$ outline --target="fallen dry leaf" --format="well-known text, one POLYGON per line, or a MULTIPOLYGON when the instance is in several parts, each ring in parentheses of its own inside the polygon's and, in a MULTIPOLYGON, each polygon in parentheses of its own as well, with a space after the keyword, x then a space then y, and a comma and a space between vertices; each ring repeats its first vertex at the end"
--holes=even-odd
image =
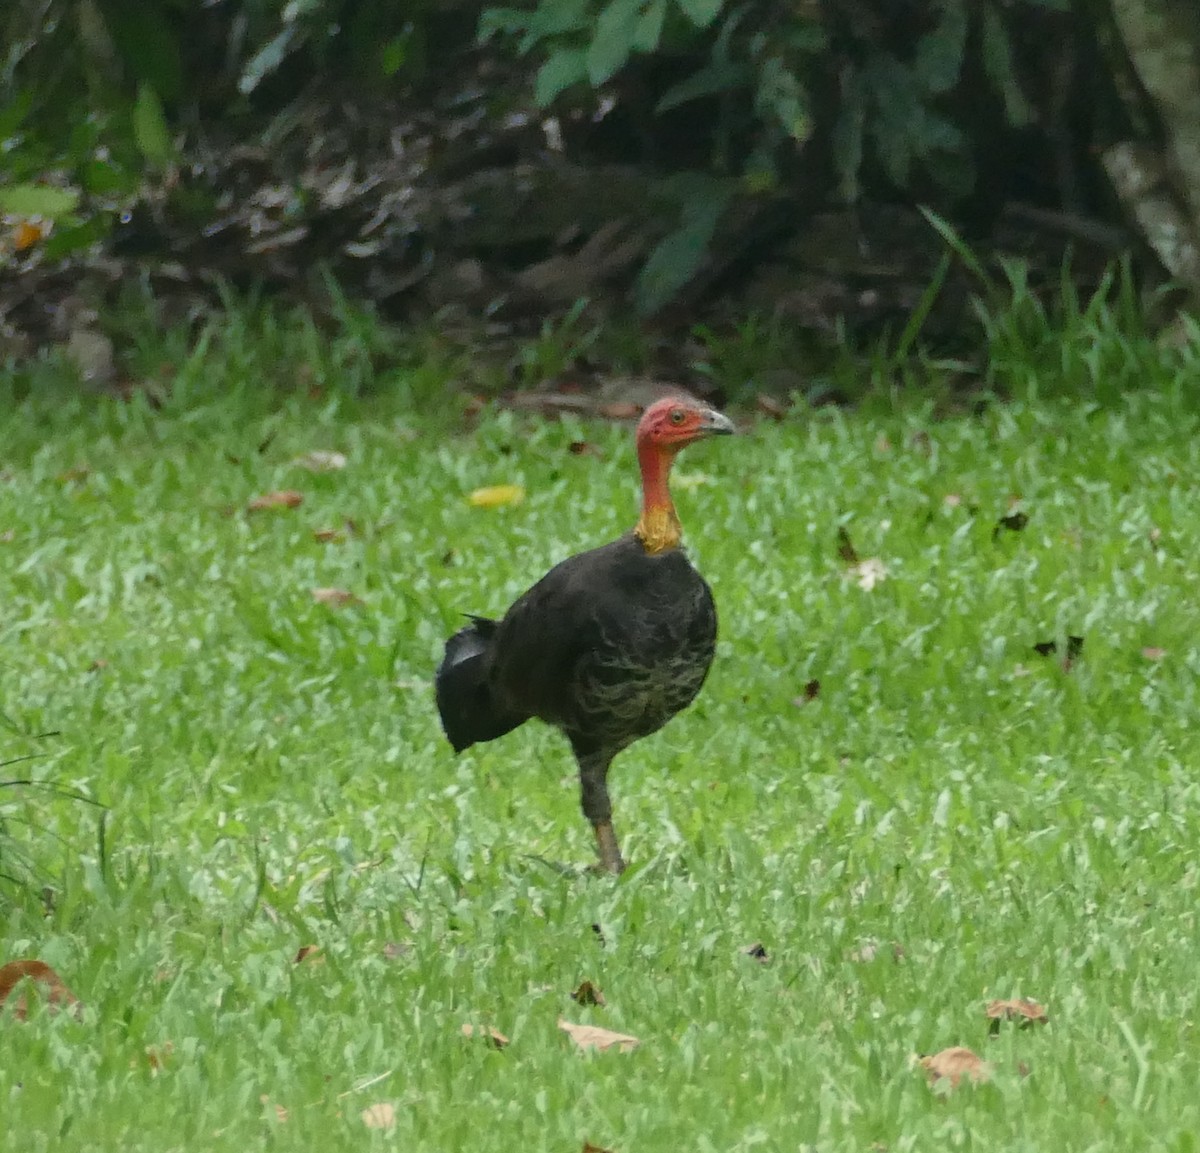
POLYGON ((574 1024, 559 1018, 558 1027, 569 1035, 579 1048, 586 1051, 592 1049, 603 1051, 616 1046, 622 1054, 628 1052, 641 1043, 638 1038, 595 1026, 574 1024))
POLYGON ((594 1145, 589 1141, 585 1141, 583 1148, 582 1153, 612 1153, 612 1151, 608 1149, 594 1145))
POLYGON ((503 1049, 510 1044, 510 1040, 507 1036, 490 1026, 477 1027, 469 1023, 464 1023, 461 1027, 461 1032, 464 1037, 469 1038, 478 1036, 486 1040, 494 1049, 503 1049))
POLYGON ((381 1102, 370 1105, 361 1111, 361 1117, 365 1126, 372 1129, 387 1130, 394 1128, 396 1123, 394 1106, 386 1102, 381 1102))
POLYGON ((884 563, 878 558, 867 558, 850 567, 850 572, 855 578, 855 583, 865 591, 870 591, 889 576, 889 571, 884 563))
MULTIPOLYGON (((273 1107, 277 1121, 281 1124, 286 1123, 289 1118, 289 1111, 282 1105, 275 1103, 273 1107)), ((273 1105, 267 1093, 260 1095, 260 1103, 266 1108, 273 1105)))
POLYGON ((322 962, 324 958, 319 956, 322 947, 311 944, 305 944, 299 948, 294 958, 294 964, 300 964, 310 960, 314 963, 322 962))
POLYGON ((603 993, 592 981, 584 979, 571 995, 572 999, 581 1005, 603 1007, 606 1003, 603 993))
POLYGON ((977 1084, 987 1080, 990 1075, 990 1066, 969 1049, 964 1047, 951 1047, 932 1055, 919 1057, 918 1063, 928 1074, 931 1084, 935 1085, 944 1079, 948 1081, 951 1088, 955 1088, 964 1077, 977 1084))
POLYGON ((947 507, 953 508, 960 506, 962 502, 962 498, 959 494, 953 493, 947 493, 943 498, 943 504, 947 507))
POLYGON ((281 490, 269 492, 255 497, 248 502, 247 508, 250 512, 282 509, 290 509, 295 508, 302 504, 304 499, 303 494, 294 490, 281 490))
POLYGON ((602 456, 601 450, 596 445, 583 441, 574 441, 569 446, 569 452, 573 455, 580 456, 584 455, 597 456, 602 456))
POLYGON ((753 944, 746 946, 741 950, 743 954, 763 964, 769 963, 770 959, 768 952, 762 942, 758 942, 753 944))
POLYGON ((310 590, 313 599, 316 603, 336 606, 341 606, 362 604, 362 599, 350 592, 342 589, 329 587, 331 588, 314 588, 310 590))
POLYGON ((993 530, 993 540, 1000 535, 1001 531, 1020 532, 1026 527, 1029 521, 1029 517, 1025 512, 1018 510, 999 519, 993 530))
POLYGON ((524 500, 526 493, 522 486, 513 484, 505 484, 477 488, 468 495, 468 503, 474 507, 491 508, 515 505, 520 503, 524 500))
MULTIPOLYGON (((1081 654, 1084 646, 1084 637, 1071 635, 1067 639, 1066 652, 1060 664, 1064 672, 1069 672, 1081 654)), ((1037 654, 1046 657, 1056 654, 1058 650, 1057 641, 1052 640, 1037 643, 1032 647, 1037 654)))
POLYGON ((174 1053, 174 1046, 172 1042, 167 1041, 159 1045, 147 1046, 144 1051, 145 1057, 152 1074, 157 1076, 160 1071, 164 1070, 174 1053))
POLYGON ((292 462, 293 466, 300 467, 313 472, 337 471, 345 468, 347 463, 347 457, 338 451, 314 450, 295 458, 292 462))
MULTIPOLYGON (((50 966, 39 960, 12 961, 0 968, 0 1006, 4 1005, 17 986, 26 980, 45 987, 48 1007, 53 1011, 64 1005, 70 1007, 77 1017, 80 1013, 80 1004, 77 997, 68 989, 59 976, 50 966)), ((13 1014, 19 1020, 26 1020, 28 1015, 28 997, 23 991, 13 1000, 13 1014)))
POLYGON ((994 1000, 988 1003, 985 1009, 985 1016, 991 1020, 990 1029, 993 1034, 998 1033, 1002 1021, 1016 1021, 1022 1029, 1037 1023, 1048 1023, 1048 1015, 1044 1007, 1037 1002, 1027 999, 1013 999, 1011 1000, 994 1000))
POLYGON ((335 528, 324 528, 315 530, 313 534, 315 540, 321 543, 329 543, 339 541, 345 539, 345 531, 335 528))
POLYGON ((406 955, 412 951, 412 945, 408 942, 401 942, 391 941, 386 943, 382 951, 385 958, 389 960, 395 960, 406 955))
POLYGON ((1167 654, 1165 649, 1155 646, 1148 646, 1141 649, 1141 654, 1144 659, 1151 661, 1161 661, 1167 654))

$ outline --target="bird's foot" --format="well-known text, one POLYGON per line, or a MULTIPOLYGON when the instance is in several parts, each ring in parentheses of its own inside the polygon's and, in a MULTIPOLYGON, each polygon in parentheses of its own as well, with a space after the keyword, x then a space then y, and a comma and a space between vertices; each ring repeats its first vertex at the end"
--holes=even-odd
POLYGON ((601 868, 611 874, 618 875, 625 869, 625 863, 621 855, 616 837, 611 822, 604 821, 595 823, 594 827, 601 868))

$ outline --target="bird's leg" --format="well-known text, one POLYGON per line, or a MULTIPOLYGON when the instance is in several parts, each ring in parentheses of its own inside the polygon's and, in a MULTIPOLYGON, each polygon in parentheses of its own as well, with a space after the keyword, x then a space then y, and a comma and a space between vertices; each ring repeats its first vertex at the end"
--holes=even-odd
POLYGON ((625 868, 612 822, 612 810, 607 788, 607 774, 612 757, 604 753, 594 753, 583 755, 577 754, 580 769, 581 801, 583 813, 593 826, 602 867, 611 873, 618 874, 625 868))

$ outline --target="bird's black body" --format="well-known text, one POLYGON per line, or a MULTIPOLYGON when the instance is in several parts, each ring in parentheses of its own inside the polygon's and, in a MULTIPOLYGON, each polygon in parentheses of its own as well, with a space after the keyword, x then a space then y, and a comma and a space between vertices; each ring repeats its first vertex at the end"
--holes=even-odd
POLYGON ((716 608, 708 585, 679 548, 651 555, 632 532, 613 542, 562 561, 515 602, 500 622, 479 618, 450 638, 436 678, 437 700, 446 734, 456 751, 500 736, 535 716, 559 728, 569 740, 580 764, 584 812, 594 824, 611 818, 605 782, 609 761, 629 744, 658 730, 697 696, 712 662, 717 632, 716 608))
POLYGON ((716 609, 708 586, 680 549, 650 556, 633 534, 562 561, 514 603, 500 622, 478 618, 450 639, 435 685, 446 734, 457 751, 502 735, 534 716, 562 729, 580 756, 603 750, 613 755, 634 741, 656 731, 695 698, 712 663, 717 629, 716 609))

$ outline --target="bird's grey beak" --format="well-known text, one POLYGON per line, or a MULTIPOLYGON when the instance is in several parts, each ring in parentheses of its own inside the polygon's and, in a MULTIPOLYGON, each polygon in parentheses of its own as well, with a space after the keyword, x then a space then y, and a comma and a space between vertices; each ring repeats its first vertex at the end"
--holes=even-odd
POLYGON ((700 427, 705 433, 710 434, 724 435, 733 434, 736 430, 732 421, 721 413, 711 409, 706 409, 702 415, 700 427))

